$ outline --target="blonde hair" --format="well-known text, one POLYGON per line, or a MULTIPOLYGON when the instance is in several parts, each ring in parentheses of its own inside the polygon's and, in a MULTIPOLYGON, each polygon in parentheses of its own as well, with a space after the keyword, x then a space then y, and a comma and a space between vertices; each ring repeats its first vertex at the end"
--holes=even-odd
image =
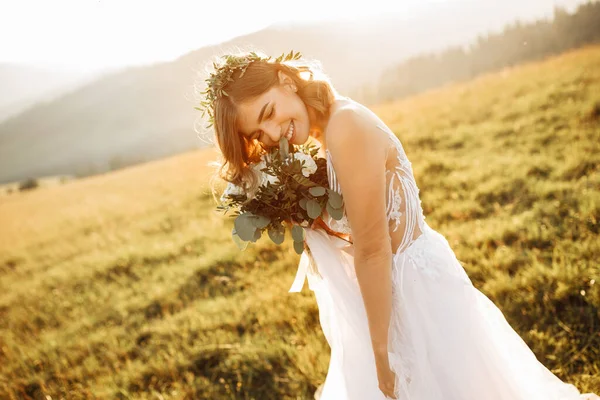
MULTIPOLYGON (((214 181, 219 178, 245 188, 248 193, 254 193, 259 185, 259 180, 254 171, 248 166, 252 163, 259 162, 261 156, 266 150, 258 140, 248 138, 237 131, 237 104, 253 98, 265 92, 279 84, 278 70, 291 77, 297 88, 297 94, 306 106, 313 109, 318 120, 310 123, 326 121, 329 117, 330 106, 338 94, 317 62, 305 59, 277 62, 271 59, 251 62, 240 78, 241 71, 234 72, 232 76, 233 81, 229 82, 224 88, 227 95, 216 99, 214 105, 214 137, 220 152, 221 160, 213 166, 219 166, 211 179, 211 188, 214 196, 214 181)), ((238 56, 250 55, 250 52, 238 52, 238 56)))

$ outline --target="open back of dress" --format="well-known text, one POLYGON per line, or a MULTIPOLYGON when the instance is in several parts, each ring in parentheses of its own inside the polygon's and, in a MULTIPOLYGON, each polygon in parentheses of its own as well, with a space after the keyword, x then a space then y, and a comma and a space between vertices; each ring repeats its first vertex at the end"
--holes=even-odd
MULTIPOLYGON (((423 232, 425 217, 422 210, 418 187, 413 174, 412 165, 408 158, 400 141, 387 127, 380 125, 376 126, 388 135, 390 142, 390 148, 386 162, 386 212, 393 253, 398 254, 406 250, 423 232)), ((332 230, 351 235, 351 227, 345 215, 340 221, 327 216, 325 221, 332 230)), ((334 162, 330 153, 326 150, 330 188, 343 195, 342 191, 336 177, 334 169, 334 162)))

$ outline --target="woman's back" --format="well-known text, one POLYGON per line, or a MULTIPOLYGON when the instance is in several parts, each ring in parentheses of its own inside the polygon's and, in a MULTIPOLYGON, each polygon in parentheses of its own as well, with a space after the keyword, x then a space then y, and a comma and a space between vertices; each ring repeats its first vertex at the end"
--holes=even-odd
MULTIPOLYGON (((371 125, 380 132, 374 130, 373 134, 382 134, 388 137, 388 148, 385 166, 386 172, 386 216, 388 221, 392 250, 394 254, 405 251, 411 243, 419 237, 423 231, 424 217, 419 196, 419 190, 414 177, 411 164, 400 141, 378 116, 362 105, 347 98, 353 108, 371 125)), ((331 189, 343 195, 335 171, 335 161, 330 152, 326 150, 329 183, 331 189)), ((327 215, 325 221, 332 230, 346 234, 352 235, 351 227, 345 215, 340 221, 336 220, 327 215)), ((367 169, 380 167, 377 165, 363 165, 367 169)), ((369 212, 368 208, 365 213, 369 212)))

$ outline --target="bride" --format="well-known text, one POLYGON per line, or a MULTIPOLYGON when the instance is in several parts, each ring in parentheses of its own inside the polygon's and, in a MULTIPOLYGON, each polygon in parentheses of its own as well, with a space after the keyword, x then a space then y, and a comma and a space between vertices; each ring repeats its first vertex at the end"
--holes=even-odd
POLYGON ((369 399, 442 400, 560 400, 600 399, 596 394, 581 394, 575 386, 562 381, 537 360, 533 352, 507 322, 502 313, 485 295, 475 288, 444 237, 426 223, 411 165, 400 141, 380 119, 366 107, 337 93, 318 67, 303 59, 279 58, 275 60, 252 53, 242 53, 225 57, 227 61, 216 69, 209 83, 207 103, 217 143, 224 160, 219 171, 220 177, 235 184, 248 183, 251 192, 259 185, 248 164, 257 160, 265 148, 277 145, 283 135, 293 144, 303 144, 311 137, 319 142, 321 155, 327 158, 330 188, 344 195, 345 215, 339 222, 328 216, 305 231, 311 258, 304 251, 291 291, 300 291, 306 276, 318 302, 321 326, 332 351, 328 372, 319 397, 323 400, 369 399))

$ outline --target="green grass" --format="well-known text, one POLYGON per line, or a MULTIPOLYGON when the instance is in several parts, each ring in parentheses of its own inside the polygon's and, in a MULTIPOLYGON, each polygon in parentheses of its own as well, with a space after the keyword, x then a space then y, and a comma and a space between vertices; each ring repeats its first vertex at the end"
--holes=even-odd
MULTIPOLYGON (((326 374, 330 352, 320 328, 313 292, 288 293, 299 258, 288 243, 280 248, 263 239, 243 253, 231 241, 231 220, 216 212, 207 186, 212 149, 185 154, 107 174, 2 197, 0 205, 0 398, 106 399, 309 399, 326 374)), ((600 201, 600 47, 589 47, 546 60, 487 75, 466 84, 448 86, 409 99, 373 108, 399 136, 411 160, 428 224, 446 236, 475 285, 495 303, 544 365, 582 391, 600 392, 600 244, 598 228, 600 201)))

